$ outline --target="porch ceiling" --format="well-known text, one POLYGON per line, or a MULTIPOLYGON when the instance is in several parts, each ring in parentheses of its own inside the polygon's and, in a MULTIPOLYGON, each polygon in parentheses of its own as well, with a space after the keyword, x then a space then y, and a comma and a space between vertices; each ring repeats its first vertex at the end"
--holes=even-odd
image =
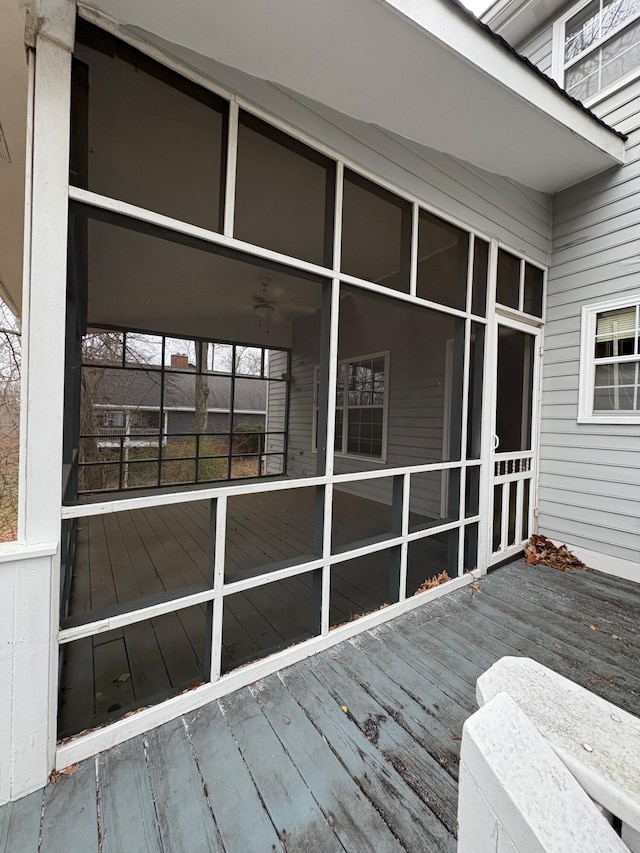
POLYGON ((190 50, 292 90, 349 115, 371 123, 541 191, 552 193, 622 162, 624 141, 579 107, 496 40, 463 10, 449 0, 325 0, 269 0, 245 0, 241 3, 211 3, 206 0, 184 0, 178 16, 171 5, 148 0, 94 0, 90 5, 123 25, 139 28, 190 50))

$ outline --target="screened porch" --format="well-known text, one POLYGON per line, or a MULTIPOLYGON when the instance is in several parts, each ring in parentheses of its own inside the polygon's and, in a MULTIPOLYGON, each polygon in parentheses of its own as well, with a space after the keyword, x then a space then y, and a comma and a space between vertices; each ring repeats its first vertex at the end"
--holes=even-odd
MULTIPOLYGON (((532 326, 541 322, 544 271, 373 175, 160 64, 92 25, 79 21, 73 75, 60 615, 59 736, 64 738, 112 721, 190 689, 221 690, 242 668, 305 642, 308 650, 327 643, 347 622, 387 606, 411 607, 412 597, 436 578, 457 586, 471 581, 464 573, 486 565, 490 483, 491 394, 495 299, 532 326)), ((498 551, 516 552, 528 534, 533 505, 513 477, 533 479, 533 467, 520 465, 502 486, 503 522, 498 551), (512 502, 521 520, 506 524, 512 502)), ((514 417, 529 413, 529 429, 518 431, 514 455, 534 459, 532 406, 524 393, 514 417)))

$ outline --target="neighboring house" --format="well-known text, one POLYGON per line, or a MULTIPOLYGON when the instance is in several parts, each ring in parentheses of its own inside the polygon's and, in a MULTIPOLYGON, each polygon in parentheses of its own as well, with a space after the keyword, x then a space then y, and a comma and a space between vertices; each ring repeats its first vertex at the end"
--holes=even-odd
MULTIPOLYGON (((532 531, 570 542, 594 567, 640 580, 638 509, 640 498, 640 302, 634 134, 635 41, 604 33, 605 12, 531 3, 498 5, 489 15, 492 24, 545 70, 553 38, 558 46, 556 75, 593 101, 599 119, 452 0, 297 0, 224 4, 187 0, 176 17, 172 5, 129 0, 3 2, 0 71, 10 93, 0 112, 6 147, 0 150, 0 275, 5 296, 22 317, 26 375, 23 387, 20 540, 1 549, 0 601, 16 603, 0 624, 0 679, 10 686, 0 703, 0 802, 42 786, 54 764, 62 767, 419 604, 424 582, 447 571, 451 590, 519 552, 532 531), (82 424, 99 410, 102 430, 126 429, 129 402, 158 441, 157 455, 134 463, 153 467, 153 478, 129 492, 123 457, 90 462, 118 467, 116 495, 83 486, 79 472, 98 437, 82 424), (227 463, 211 473, 212 451, 167 459, 160 431, 174 425, 203 444, 197 381, 208 388, 207 411, 221 381, 230 385, 207 417, 227 419, 227 463), (258 354, 253 377, 220 377, 202 354, 181 373, 167 361, 168 340, 225 348, 232 366, 246 346, 258 354), (264 433, 251 474, 236 439, 242 420, 264 410, 264 433), (109 329, 100 366, 87 363, 83 353, 93 329, 109 329), (109 378, 92 398, 85 378, 117 371, 144 376, 125 386, 109 378), (628 56, 617 81, 607 58, 610 49, 628 56), (145 338, 132 364, 129 337, 145 338), (597 87, 586 68, 598 66, 597 87)), ((618 4, 620 35, 636 18, 618 4)))
MULTIPOLYGON (((95 415, 100 434, 106 437, 124 434, 141 440, 147 437, 147 433, 161 432, 164 442, 178 441, 182 436, 196 434, 196 408, 193 379, 189 373, 173 373, 165 383, 162 411, 152 402, 157 388, 156 373, 141 366, 133 375, 121 376, 112 374, 105 378, 99 399, 94 402, 95 415)), ((233 407, 236 423, 264 428, 266 409, 266 382, 240 378, 235 381, 233 407)), ((227 377, 210 376, 207 384, 209 389, 206 402, 207 420, 207 433, 228 434, 231 399, 231 383, 227 377)))

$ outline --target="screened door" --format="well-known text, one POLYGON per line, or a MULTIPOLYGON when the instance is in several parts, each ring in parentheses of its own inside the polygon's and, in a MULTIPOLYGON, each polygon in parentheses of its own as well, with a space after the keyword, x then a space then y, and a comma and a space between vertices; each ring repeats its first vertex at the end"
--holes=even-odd
POLYGON ((540 331, 513 320, 499 319, 497 323, 496 365, 494 398, 495 402, 492 465, 493 477, 490 540, 491 548, 490 565, 518 552, 533 531, 533 513, 535 501, 539 356, 540 331))

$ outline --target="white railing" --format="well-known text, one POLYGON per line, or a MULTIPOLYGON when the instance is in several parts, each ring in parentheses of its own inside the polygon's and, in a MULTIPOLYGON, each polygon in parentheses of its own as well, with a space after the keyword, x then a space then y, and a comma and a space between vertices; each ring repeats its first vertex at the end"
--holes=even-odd
POLYGON ((502 658, 477 680, 477 696, 481 709, 465 722, 462 741, 458 816, 459 830, 458 853, 529 853, 533 851, 544 853, 614 853, 640 853, 640 720, 529 658, 502 658))

